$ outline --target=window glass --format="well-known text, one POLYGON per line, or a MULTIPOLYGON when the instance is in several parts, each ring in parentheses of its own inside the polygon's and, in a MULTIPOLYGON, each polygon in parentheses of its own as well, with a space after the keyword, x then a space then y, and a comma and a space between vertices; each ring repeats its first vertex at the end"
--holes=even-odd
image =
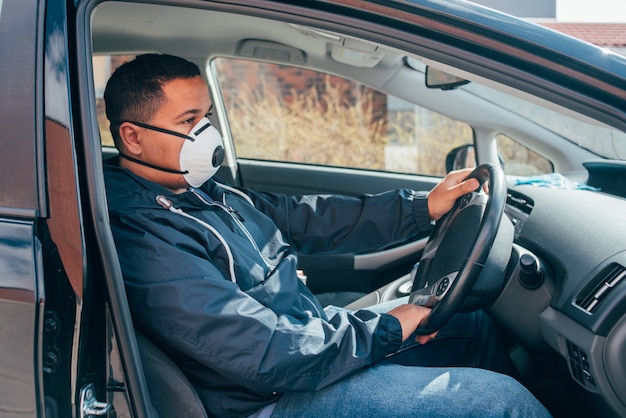
POLYGON ((338 77, 288 66, 222 58, 213 61, 213 69, 216 73, 225 104, 228 120, 238 157, 243 158, 291 162, 430 175, 444 175, 446 153, 460 145, 473 143, 473 133, 469 126, 355 82, 338 77))
POLYGON ((520 144, 505 134, 497 134, 496 139, 499 154, 504 163, 504 169, 505 173, 510 175, 527 176, 551 173, 554 171, 552 163, 548 160, 524 146, 520 144))
POLYGON ((471 83, 461 87, 477 96, 497 104, 504 109, 508 110, 529 120, 596 154, 604 158, 626 160, 626 133, 609 127, 596 125, 555 111, 540 105, 502 92, 477 83, 471 83))
POLYGON ((105 107, 103 96, 107 81, 113 72, 121 65, 125 62, 133 59, 135 55, 99 55, 93 57, 92 61, 93 65, 95 91, 96 99, 97 117, 102 145, 111 147, 115 146, 110 132, 108 119, 106 118, 105 107))

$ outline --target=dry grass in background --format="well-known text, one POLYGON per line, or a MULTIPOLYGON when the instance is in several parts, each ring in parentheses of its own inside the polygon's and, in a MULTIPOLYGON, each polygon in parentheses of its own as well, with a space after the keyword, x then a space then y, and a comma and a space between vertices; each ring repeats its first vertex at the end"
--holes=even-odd
POLYGON ((326 76, 323 86, 313 86, 303 92, 291 91, 286 97, 272 92, 264 80, 258 89, 251 90, 248 84, 242 85, 225 95, 230 128, 236 145, 238 156, 246 158, 299 162, 324 165, 438 175, 443 175, 445 156, 455 146, 472 142, 471 130, 468 126, 429 112, 427 124, 417 124, 415 112, 411 110, 387 112, 386 103, 376 99, 374 90, 326 76))

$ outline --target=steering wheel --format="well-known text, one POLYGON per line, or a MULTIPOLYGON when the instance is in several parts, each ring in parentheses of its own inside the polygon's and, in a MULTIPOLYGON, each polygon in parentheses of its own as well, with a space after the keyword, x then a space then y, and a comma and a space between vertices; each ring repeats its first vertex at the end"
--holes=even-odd
POLYGON ((428 307, 432 309, 430 313, 422 322, 417 330, 418 334, 428 335, 440 329, 452 316, 457 311, 477 280, 491 250, 498 231, 506 202, 507 189, 504 171, 498 166, 487 163, 476 168, 467 178, 477 178, 480 183, 478 189, 459 198, 451 210, 438 221, 427 242, 414 279, 409 302, 428 307), (488 193, 483 190, 483 186, 488 180, 488 193))

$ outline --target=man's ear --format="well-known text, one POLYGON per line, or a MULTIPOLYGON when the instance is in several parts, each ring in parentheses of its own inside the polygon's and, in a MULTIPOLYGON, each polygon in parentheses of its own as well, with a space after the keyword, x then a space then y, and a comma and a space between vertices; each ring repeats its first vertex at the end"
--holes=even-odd
POLYGON ((124 148, 129 154, 136 155, 140 155, 142 151, 141 142, 139 138, 138 131, 138 127, 130 122, 123 122, 119 128, 119 134, 124 148))

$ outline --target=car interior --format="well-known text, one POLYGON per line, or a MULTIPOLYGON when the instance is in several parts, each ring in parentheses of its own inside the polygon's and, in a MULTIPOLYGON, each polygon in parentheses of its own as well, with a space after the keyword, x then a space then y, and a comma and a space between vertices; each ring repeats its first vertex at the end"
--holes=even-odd
MULTIPOLYGON (((365 194, 403 187, 428 192, 449 170, 489 163, 503 167, 506 179, 502 225, 505 237, 496 240, 491 252, 501 259, 477 278, 477 289, 492 276, 498 280, 479 304, 511 335, 511 355, 527 385, 555 416, 625 416, 626 412, 626 187, 623 177, 626 157, 626 134, 577 104, 538 94, 542 85, 511 82, 513 75, 498 73, 499 67, 485 58, 484 69, 467 61, 449 42, 432 37, 427 30, 408 40, 388 27, 386 32, 372 24, 360 26, 359 17, 307 16, 295 4, 281 13, 194 2, 177 5, 109 1, 84 10, 86 25, 77 29, 78 46, 86 55, 78 70, 83 83, 81 105, 90 117, 83 121, 93 159, 92 182, 102 206, 106 207, 101 164, 116 157, 103 113, 102 92, 107 79, 116 66, 140 53, 155 52, 179 55, 199 65, 207 81, 213 104, 211 120, 224 137, 226 157, 218 175, 225 183, 264 192, 365 194), (342 141, 339 110, 329 111, 328 97, 310 96, 326 104, 309 119, 308 108, 297 108, 295 102, 320 86, 337 88, 338 99, 366 119, 376 115, 385 122, 379 145, 372 148, 379 158, 336 159, 368 150, 358 139, 342 141), (269 99, 276 91, 288 98, 276 106, 290 109, 302 130, 288 131, 270 113, 269 99), (263 107, 259 113, 242 114, 248 99, 263 107), (412 155, 423 152, 430 165, 412 155), (435 135, 437 140, 426 146, 424 138, 435 135), (409 135, 400 134, 410 119, 409 135), (314 131, 322 131, 319 142, 314 131)), ((323 303, 358 308, 412 293, 412 269, 421 258, 429 237, 381 249, 375 253, 303 256, 299 264, 307 284, 323 303)), ((188 410, 187 416, 206 416, 193 388, 176 368, 144 335, 136 334, 153 405, 162 417, 188 410)), ((105 210, 100 215, 103 240, 112 245, 105 210)), ((120 270, 112 268, 112 277, 121 284, 120 270)), ((114 251, 106 255, 115 264, 114 251)))

